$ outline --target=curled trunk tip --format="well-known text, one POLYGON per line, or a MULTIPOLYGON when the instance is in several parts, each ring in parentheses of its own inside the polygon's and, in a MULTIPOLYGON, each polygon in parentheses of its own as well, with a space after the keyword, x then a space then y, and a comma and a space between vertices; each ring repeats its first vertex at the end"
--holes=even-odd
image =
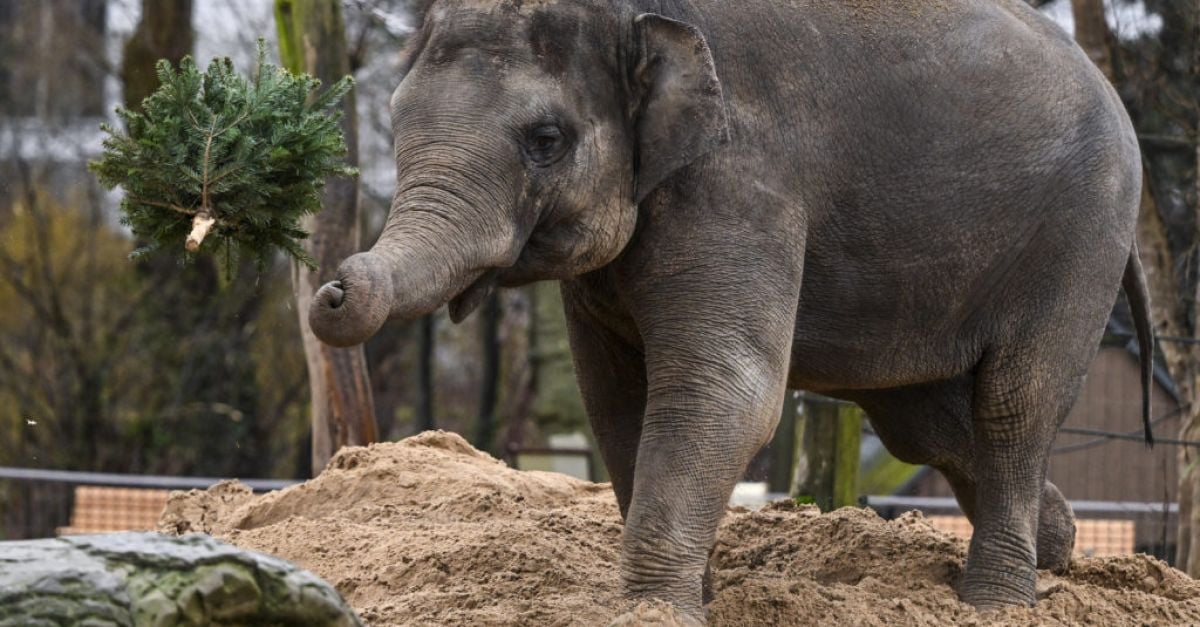
POLYGON ((342 263, 337 273, 338 279, 322 286, 315 295, 309 310, 309 321, 311 329, 318 339, 332 346, 345 347, 361 344, 375 334, 388 318, 394 299, 393 288, 390 273, 383 260, 372 252, 355 254, 342 263))

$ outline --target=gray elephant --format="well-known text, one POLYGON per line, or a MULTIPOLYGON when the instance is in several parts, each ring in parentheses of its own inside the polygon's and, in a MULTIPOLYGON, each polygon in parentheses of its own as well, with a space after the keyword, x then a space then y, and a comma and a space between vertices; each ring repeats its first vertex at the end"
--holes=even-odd
POLYGON ((1064 568, 1072 551, 1074 524, 1069 506, 1045 476, 1048 451, 1093 358, 1122 281, 1132 304, 1147 378, 1151 351, 1147 295, 1134 240, 1142 171, 1136 137, 1116 93, 1068 36, 1020 0, 435 0, 407 51, 407 72, 391 100, 398 182, 388 222, 373 249, 344 260, 336 281, 321 287, 310 312, 312 328, 323 341, 340 347, 365 341, 388 319, 411 319, 449 302, 452 318, 462 320, 493 287, 561 279, 580 387, 625 521, 620 577, 630 599, 660 597, 702 621, 707 561, 729 496, 750 458, 772 435, 786 387, 815 391, 861 403, 889 450, 905 461, 932 465, 946 475, 975 530, 958 594, 981 610, 1035 602, 1035 567, 1064 568))

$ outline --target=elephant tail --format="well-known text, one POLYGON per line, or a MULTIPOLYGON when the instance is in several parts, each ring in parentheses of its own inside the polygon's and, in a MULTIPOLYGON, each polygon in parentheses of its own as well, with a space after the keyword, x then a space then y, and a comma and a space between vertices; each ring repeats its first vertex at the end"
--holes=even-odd
POLYGON ((1151 422, 1151 396, 1153 380, 1154 356, 1154 340, 1152 332, 1149 294, 1143 269, 1139 258, 1136 240, 1132 245, 1122 281, 1122 285, 1129 303, 1139 346, 1142 387, 1142 416, 1145 440, 1148 446, 1153 447, 1154 441, 1151 422))

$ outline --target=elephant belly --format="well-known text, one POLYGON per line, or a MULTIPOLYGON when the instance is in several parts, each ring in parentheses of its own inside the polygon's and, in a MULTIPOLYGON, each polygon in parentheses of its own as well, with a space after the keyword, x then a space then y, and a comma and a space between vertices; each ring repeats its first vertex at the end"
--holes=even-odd
POLYGON ((787 387, 818 392, 829 392, 837 390, 864 390, 887 389, 952 378, 970 370, 979 359, 982 351, 972 348, 974 342, 936 337, 890 336, 860 331, 855 333, 819 337, 810 332, 798 332, 793 344, 787 387))
MULTIPOLYGON (((952 255, 939 261, 924 259, 917 270, 905 272, 906 265, 893 258, 858 261, 851 259, 838 262, 836 271, 810 259, 797 312, 789 375, 789 387, 814 391, 846 389, 885 389, 951 378, 971 369, 977 363, 994 329, 1027 313, 1007 306, 1001 294, 993 292, 971 297, 991 282, 988 271, 952 255), (889 273, 871 268, 891 268, 889 273)), ((1021 287, 1037 290, 1037 280, 1021 287)))

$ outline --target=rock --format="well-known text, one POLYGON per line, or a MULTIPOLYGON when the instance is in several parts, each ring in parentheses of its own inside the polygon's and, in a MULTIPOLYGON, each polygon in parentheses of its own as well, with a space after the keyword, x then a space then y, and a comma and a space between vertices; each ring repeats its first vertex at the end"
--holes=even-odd
POLYGON ((175 626, 270 624, 327 627, 358 627, 362 624, 337 592, 320 578, 280 559, 236 548, 200 533, 177 537, 148 533, 120 533, 17 542, 0 542, 0 627, 34 627, 64 625, 164 627, 175 626))

